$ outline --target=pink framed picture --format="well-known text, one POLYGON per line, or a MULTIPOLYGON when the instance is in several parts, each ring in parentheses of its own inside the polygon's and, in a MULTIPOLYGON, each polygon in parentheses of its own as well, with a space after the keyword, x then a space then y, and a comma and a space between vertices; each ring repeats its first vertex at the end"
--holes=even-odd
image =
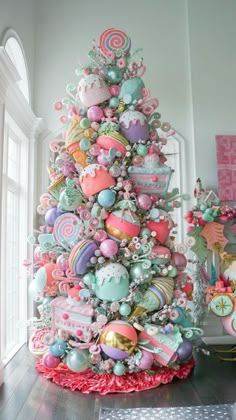
POLYGON ((217 165, 218 185, 218 195, 221 201, 236 201, 236 135, 217 135, 216 138, 217 165))

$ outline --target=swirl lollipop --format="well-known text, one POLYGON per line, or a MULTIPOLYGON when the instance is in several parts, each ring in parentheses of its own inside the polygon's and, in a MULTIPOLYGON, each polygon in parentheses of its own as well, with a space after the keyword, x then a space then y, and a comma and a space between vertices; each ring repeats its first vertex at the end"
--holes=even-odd
POLYGON ((69 213, 64 213, 56 219, 56 221, 54 225, 53 236, 54 239, 60 246, 65 247, 65 245, 69 246, 73 246, 73 244, 77 242, 79 238, 79 234, 82 222, 81 221, 76 215, 69 213))
POLYGON ((131 41, 129 37, 123 31, 112 28, 110 28, 102 33, 99 39, 98 45, 101 52, 105 57, 110 58, 120 57, 124 55, 128 54, 131 46, 131 41))

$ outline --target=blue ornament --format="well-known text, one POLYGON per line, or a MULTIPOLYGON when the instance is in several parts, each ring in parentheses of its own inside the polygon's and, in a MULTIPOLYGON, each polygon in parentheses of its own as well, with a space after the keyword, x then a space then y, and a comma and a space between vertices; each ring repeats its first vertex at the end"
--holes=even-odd
POLYGON ((109 101, 109 106, 113 108, 117 108, 119 105, 119 101, 118 97, 112 97, 109 101))
POLYGON ((118 376, 122 376, 125 372, 125 366, 119 361, 114 365, 113 369, 113 373, 118 376))
POLYGON ((160 215, 160 211, 157 209, 154 208, 150 210, 150 218, 155 221, 155 220, 159 220, 160 215))
POLYGON ((80 142, 80 149, 84 151, 90 150, 89 149, 91 144, 89 140, 86 138, 82 138, 80 142))
POLYGON ((111 208, 115 202, 116 198, 116 193, 112 190, 108 189, 104 189, 106 190, 102 190, 98 195, 97 202, 98 200, 99 205, 105 208, 111 208))
POLYGON ((118 83, 122 80, 123 76, 123 71, 119 68, 116 66, 114 66, 110 68, 107 73, 107 79, 112 83, 118 83))
POLYGON ((67 347, 67 343, 64 341, 58 338, 57 338, 56 342, 53 345, 49 346, 49 350, 52 355, 58 357, 60 357, 64 355, 67 347))

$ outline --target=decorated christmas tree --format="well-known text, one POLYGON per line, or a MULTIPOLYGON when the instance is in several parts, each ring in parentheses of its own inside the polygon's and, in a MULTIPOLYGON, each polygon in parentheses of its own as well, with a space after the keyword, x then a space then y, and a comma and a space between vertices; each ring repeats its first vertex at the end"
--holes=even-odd
POLYGON ((171 381, 175 376, 182 379, 188 376, 194 364, 192 357, 194 341, 202 333, 194 324, 192 295, 193 284, 187 272, 186 246, 175 244, 176 225, 173 220, 173 212, 181 206, 181 196, 177 188, 168 191, 172 170, 167 164, 163 148, 174 133, 169 123, 161 121, 161 114, 155 111, 159 104, 157 99, 152 98, 142 79, 146 69, 138 49, 131 53, 131 41, 123 31, 108 28, 99 38, 98 46, 94 44, 89 54, 88 66, 76 72, 79 80, 77 84, 70 83, 66 88, 67 96, 54 104, 55 109, 61 112, 59 119, 63 125, 61 138, 51 141, 50 148, 53 153, 48 169, 50 178, 49 191, 41 196, 38 212, 44 217, 34 252, 35 275, 30 285, 30 293, 38 303, 39 318, 33 320, 35 328, 30 340, 30 349, 37 357, 37 370, 58 384, 87 393, 94 391, 106 393, 149 389, 171 381))

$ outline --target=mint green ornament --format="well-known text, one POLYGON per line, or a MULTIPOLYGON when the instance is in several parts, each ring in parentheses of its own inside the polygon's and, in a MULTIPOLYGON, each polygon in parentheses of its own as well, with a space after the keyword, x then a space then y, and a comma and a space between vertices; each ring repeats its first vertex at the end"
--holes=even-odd
POLYGON ((119 313, 123 316, 127 316, 131 313, 131 309, 130 305, 126 303, 122 303, 119 309, 119 313))
POLYGON ((202 211, 205 211, 207 208, 208 207, 204 204, 203 203, 200 207, 201 212, 202 211))
POLYGON ((117 376, 122 376, 125 372, 125 366, 119 361, 117 362, 116 363, 113 368, 113 373, 117 376))
POLYGON ((148 152, 148 150, 147 146, 140 144, 137 148, 137 154, 141 156, 146 156, 148 152))
POLYGON ((150 282, 152 278, 152 275, 149 267, 148 269, 143 267, 143 263, 142 262, 138 262, 134 264, 133 265, 130 270, 130 276, 132 280, 136 280, 135 279, 139 280, 143 283, 150 282))
POLYGON ((168 270, 168 276, 173 278, 177 276, 177 272, 178 272, 176 267, 172 267, 172 269, 170 270, 168 270))
POLYGON ((96 278, 95 278, 94 274, 90 273, 88 273, 84 275, 83 278, 83 283, 88 286, 90 286, 96 282, 96 278))
POLYGON ((114 66, 110 68, 107 73, 107 79, 112 83, 118 83, 122 80, 123 76, 123 71, 118 67, 116 66, 114 66))
POLYGON ((90 127, 90 123, 91 124, 89 119, 87 118, 82 118, 80 122, 80 126, 81 128, 86 129, 90 127))
POLYGON ((119 105, 119 101, 118 97, 112 97, 109 101, 109 106, 113 108, 117 108, 119 105))

